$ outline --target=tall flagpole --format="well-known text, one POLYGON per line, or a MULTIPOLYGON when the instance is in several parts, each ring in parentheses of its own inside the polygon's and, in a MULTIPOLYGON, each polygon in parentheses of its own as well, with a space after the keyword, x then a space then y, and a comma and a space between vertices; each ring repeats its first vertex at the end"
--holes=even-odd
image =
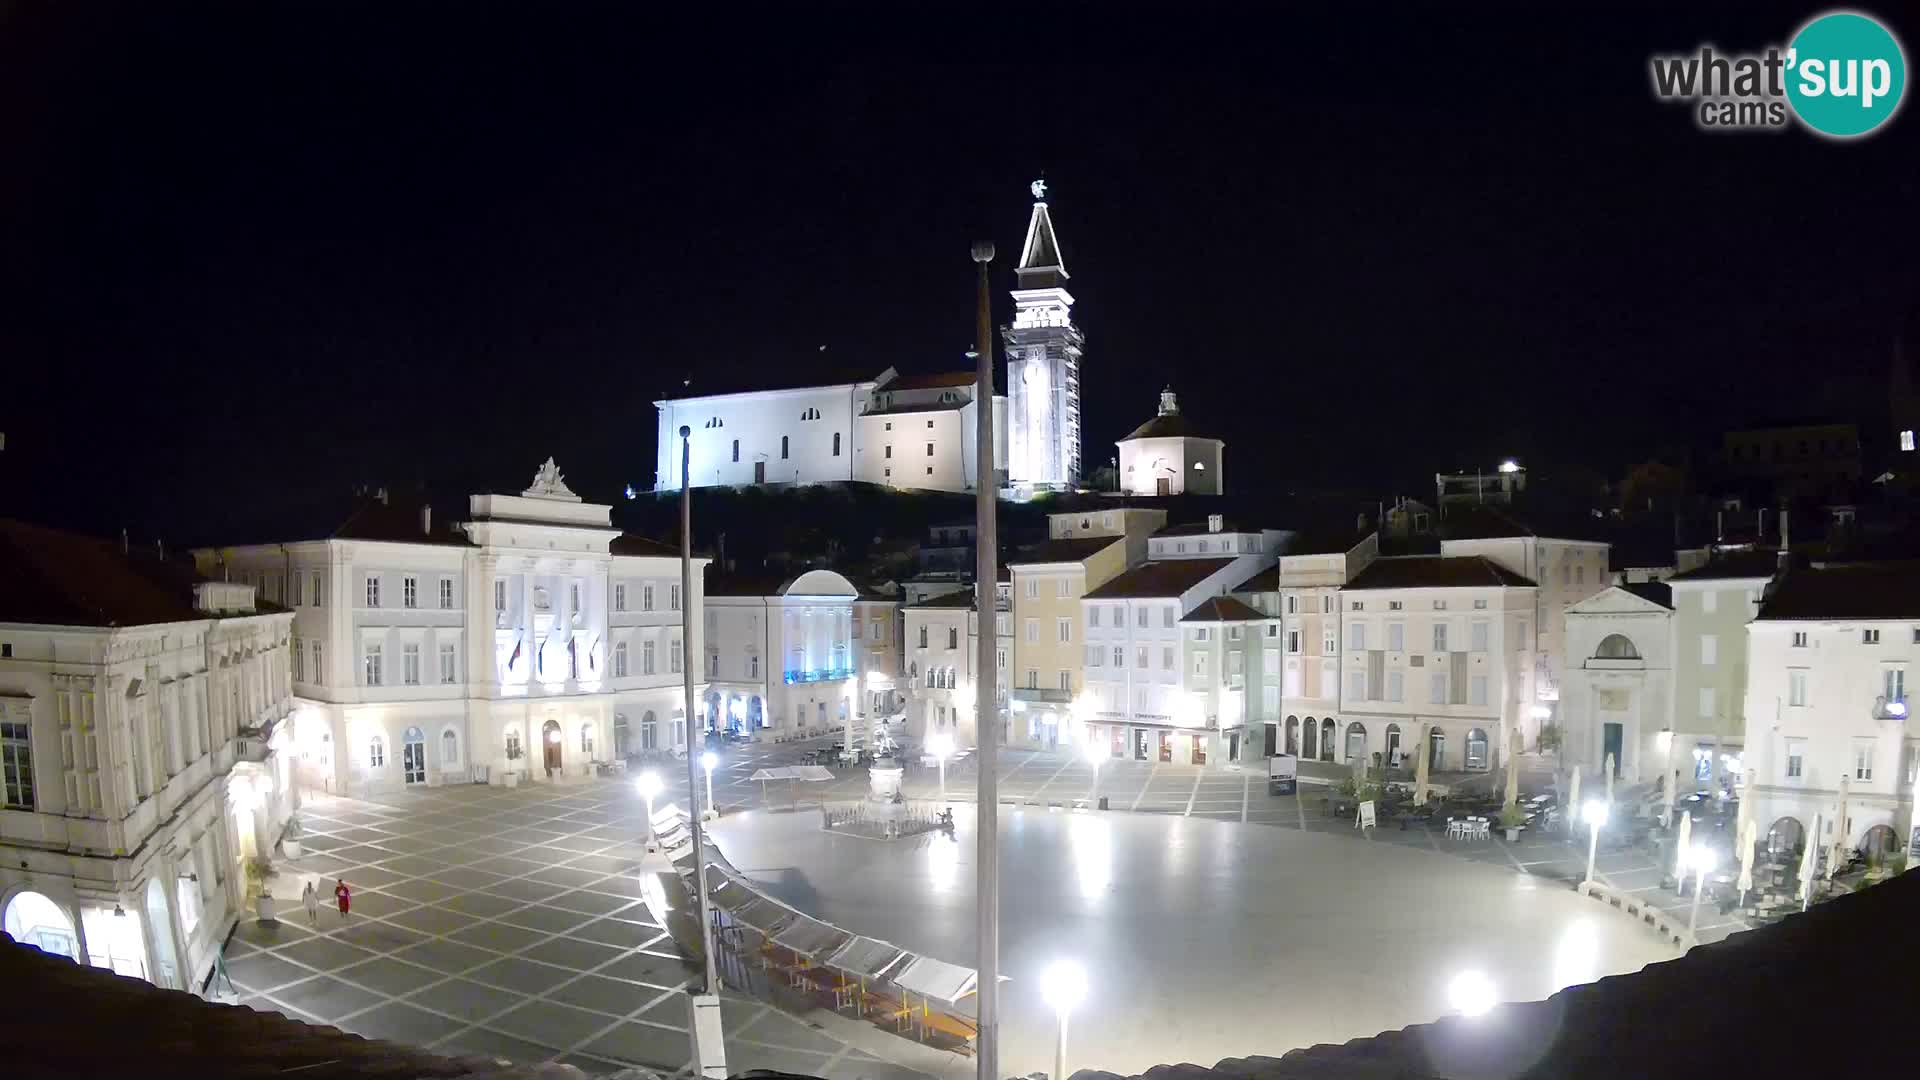
POLYGON ((996 521, 998 480, 995 470, 993 333, 990 296, 990 265, 996 253, 990 240, 972 244, 972 257, 978 268, 976 359, 976 615, 978 624, 975 693, 978 762, 976 885, 977 931, 977 1080, 1001 1080, 998 1062, 998 958, 999 930, 997 843, 997 752, 1000 736, 997 695, 996 638, 990 631, 996 617, 997 549, 996 521))

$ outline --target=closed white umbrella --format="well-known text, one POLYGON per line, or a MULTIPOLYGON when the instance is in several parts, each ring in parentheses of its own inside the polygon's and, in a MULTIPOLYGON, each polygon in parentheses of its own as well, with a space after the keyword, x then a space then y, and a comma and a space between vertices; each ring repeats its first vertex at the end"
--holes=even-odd
POLYGON ((1687 854, 1689 850, 1692 827, 1690 812, 1683 812, 1676 835, 1676 846, 1675 873, 1680 892, 1684 893, 1684 884, 1688 866, 1687 854))
POLYGON ((1812 830, 1807 841, 1803 847, 1799 896, 1803 903, 1803 912, 1810 902, 1811 890, 1820 848, 1820 839, 1822 825, 1821 816, 1815 813, 1812 824, 1812 830))
POLYGON ((1510 809, 1517 807, 1519 792, 1519 772, 1522 744, 1520 732, 1516 729, 1511 733, 1507 755, 1505 806, 1510 809))
POLYGON ((1605 756, 1604 762, 1605 800, 1610 811, 1613 803, 1613 794, 1614 776, 1616 767, 1614 755, 1610 753, 1605 756))
POLYGON ((1420 737, 1415 745, 1416 763, 1415 787, 1413 801, 1415 806, 1424 806, 1428 800, 1430 757, 1428 746, 1428 727, 1422 724, 1420 737))
POLYGON ((1580 792, 1581 776, 1580 767, 1576 764, 1572 768, 1567 804, 1564 810, 1568 830, 1571 835, 1577 828, 1577 820, 1580 815, 1580 792))
POLYGON ((1831 881, 1846 860, 1850 849, 1848 833, 1848 802, 1850 778, 1843 773, 1840 780, 1834 817, 1834 841, 1829 853, 1826 876, 1831 881))
POLYGON ((1739 856, 1739 874, 1737 885, 1741 895, 1741 903, 1745 904, 1747 894, 1752 888, 1752 872, 1757 842, 1757 824, 1749 818, 1745 818, 1741 823, 1737 836, 1740 845, 1739 856))
POLYGON ((1674 785, 1674 775, 1672 769, 1663 767, 1663 772, 1661 780, 1661 792, 1662 802, 1660 816, 1663 826, 1670 826, 1672 819, 1672 810, 1675 798, 1674 785))

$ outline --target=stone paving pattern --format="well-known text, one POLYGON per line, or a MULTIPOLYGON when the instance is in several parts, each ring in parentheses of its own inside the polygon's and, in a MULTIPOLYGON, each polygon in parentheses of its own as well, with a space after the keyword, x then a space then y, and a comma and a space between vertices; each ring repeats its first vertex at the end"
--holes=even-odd
MULTIPOLYGON (((556 1059, 593 1072, 637 1064, 671 1073, 691 1071, 683 989, 691 973, 637 897, 643 806, 625 782, 593 781, 579 784, 434 788, 373 802, 309 795, 304 810, 306 857, 282 861, 282 870, 318 875, 326 903, 314 928, 294 897, 279 897, 283 920, 276 926, 243 921, 228 948, 228 969, 247 1006, 450 1054, 487 1054, 527 1063, 556 1059), (343 920, 330 904, 333 878, 344 877, 354 888, 352 914, 343 920)), ((1440 831, 1389 826, 1360 837, 1348 819, 1323 810, 1324 789, 1303 785, 1299 795, 1268 795, 1263 770, 1111 761, 1101 766, 1097 791, 1115 811, 1202 817, 1426 848, 1571 884, 1584 873, 1585 846, 1562 835, 1525 834, 1519 843, 1448 841, 1440 831)), ((731 1071, 765 1067, 829 1077, 886 1080, 922 1075, 845 1044, 761 1001, 729 994, 724 1006, 731 1071)), ((722 813, 761 806, 857 799, 868 790, 865 768, 835 768, 836 782, 805 785, 760 785, 747 779, 756 768, 794 762, 819 743, 732 747, 713 780, 722 813)), ((1069 805, 1094 795, 1092 767, 1078 757, 1011 748, 999 760, 1002 799, 1069 805)), ((1663 904, 1684 905, 1660 886, 1661 869, 1640 849, 1612 850, 1602 843, 1600 880, 1663 904)), ((1701 912, 1701 940, 1714 941, 1748 925, 1708 907, 1701 912)), ((966 760, 947 770, 950 801, 968 801, 978 775, 966 760)), ((909 798, 937 798, 937 770, 912 766, 905 784, 909 798)), ((667 800, 686 801, 684 762, 660 765, 667 800)))

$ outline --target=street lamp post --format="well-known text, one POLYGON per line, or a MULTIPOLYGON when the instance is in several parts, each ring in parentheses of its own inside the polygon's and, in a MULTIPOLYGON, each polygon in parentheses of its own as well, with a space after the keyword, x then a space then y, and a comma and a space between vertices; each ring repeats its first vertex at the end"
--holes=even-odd
POLYGON ((654 802, 663 787, 663 782, 656 772, 649 770, 640 774, 635 781, 635 788, 646 804, 647 839, 650 846, 656 839, 654 828, 654 802))
POLYGON ((717 754, 711 751, 706 751, 701 756, 701 764, 705 773, 706 789, 706 814, 717 819, 717 807, 714 802, 713 787, 713 773, 719 762, 717 754))
POLYGON ((1689 927, 1689 938, 1693 937, 1696 931, 1698 914, 1706 874, 1712 870, 1717 860, 1715 851, 1704 844, 1695 844, 1689 854, 1689 862, 1695 871, 1696 887, 1690 910, 1689 927))
POLYGON ((953 740, 951 735, 943 731, 929 736, 926 742, 927 748, 936 759, 939 777, 939 801, 944 804, 948 797, 947 793, 945 769, 946 762, 953 749, 953 740))
POLYGON ((1071 961, 1057 961, 1042 973, 1041 988, 1043 996, 1057 1013, 1057 1031, 1054 1080, 1064 1080, 1067 1076, 1067 1043, 1069 1014, 1084 998, 1087 988, 1087 975, 1080 965, 1071 961))
MULTIPOLYGON (((976 901, 977 997, 976 1077, 980 1080, 1002 1080, 998 1058, 999 1009, 998 963, 999 932, 997 755, 1001 734, 993 695, 976 691, 977 803, 976 901)), ((977 268, 975 365, 975 456, 976 536, 975 609, 982 621, 975 667, 977 686, 984 688, 997 686, 996 639, 986 631, 986 620, 995 609, 997 574, 997 514, 998 478, 994 457, 993 399, 995 384, 990 265, 996 255, 991 241, 975 241, 970 255, 977 268)))
POLYGON ((1083 746, 1083 752, 1092 769, 1092 783, 1088 800, 1089 809, 1098 808, 1098 789, 1100 768, 1107 755, 1106 748, 1095 739, 1087 738, 1083 746))
POLYGON ((1591 834, 1589 856, 1585 881, 1589 883, 1595 880, 1598 835, 1608 816, 1608 804, 1602 800, 1593 800, 1586 803, 1583 809, 1583 816, 1589 825, 1591 834))

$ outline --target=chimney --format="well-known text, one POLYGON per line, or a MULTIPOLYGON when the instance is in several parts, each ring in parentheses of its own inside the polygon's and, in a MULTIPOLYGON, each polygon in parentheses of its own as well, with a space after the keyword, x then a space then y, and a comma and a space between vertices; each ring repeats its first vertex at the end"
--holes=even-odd
POLYGON ((1777 572, 1784 573, 1789 569, 1791 558, 1788 512, 1783 508, 1780 517, 1780 537, 1779 550, 1777 558, 1777 572))
POLYGON ((1208 529, 1209 533, 1218 533, 1222 531, 1224 523, 1222 514, 1209 514, 1207 520, 1208 529))
POLYGON ((1758 511, 1758 520, 1756 534, 1756 544, 1764 543, 1766 507, 1761 507, 1758 511))
POLYGON ((423 504, 420 509, 420 526, 422 534, 430 536, 432 524, 431 519, 432 512, 430 505, 423 504))
POLYGON ((1724 508, 1716 510, 1716 531, 1715 538, 1716 542, 1724 539, 1724 508))

